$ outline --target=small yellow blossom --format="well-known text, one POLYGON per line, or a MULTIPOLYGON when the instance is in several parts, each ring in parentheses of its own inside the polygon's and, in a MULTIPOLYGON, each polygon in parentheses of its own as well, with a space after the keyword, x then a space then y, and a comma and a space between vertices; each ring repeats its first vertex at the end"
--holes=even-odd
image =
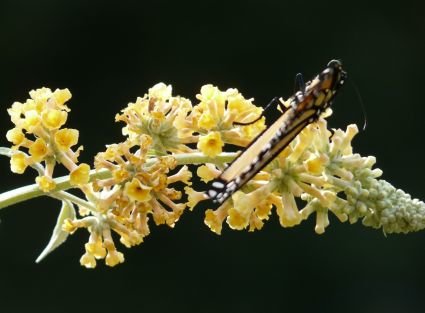
POLYGON ((37 138, 35 142, 31 144, 29 148, 29 152, 32 157, 32 161, 34 162, 38 162, 42 161, 47 154, 48 152, 48 148, 46 143, 44 139, 41 138, 37 138))
POLYGON ((67 232, 71 234, 75 232, 79 227, 79 225, 75 223, 74 222, 74 221, 68 218, 66 219, 65 219, 62 225, 62 230, 67 232))
POLYGON ((295 200, 294 195, 284 192, 281 197, 274 195, 271 196, 272 202, 276 207, 276 211, 279 217, 279 221, 282 227, 292 227, 299 224, 302 220, 302 216, 298 210, 295 200))
POLYGON ((24 153, 20 152, 17 152, 12 155, 10 160, 11 170, 14 173, 20 174, 24 173, 25 170, 28 165, 26 161, 26 157, 24 153))
POLYGON ((39 176, 37 177, 36 178, 36 182, 41 190, 44 192, 49 192, 56 188, 56 184, 52 178, 47 176, 39 176))
POLYGON ((137 178, 133 178, 131 182, 127 182, 124 189, 127 196, 134 201, 144 202, 149 201, 152 197, 151 198, 151 193, 152 187, 147 186, 141 183, 137 178))
POLYGON ((221 91, 216 87, 210 84, 201 87, 201 93, 196 96, 201 102, 201 106, 204 105, 210 111, 213 116, 223 116, 224 114, 226 97, 225 93, 221 91))
POLYGON ((111 250, 113 251, 108 251, 108 253, 105 260, 107 265, 113 267, 120 263, 123 263, 124 261, 124 256, 122 253, 115 250, 111 250))
POLYGON ((59 150, 64 152, 68 150, 70 148, 78 143, 79 131, 75 129, 64 128, 57 131, 54 136, 55 143, 57 147, 59 150))
POLYGON ((53 92, 52 97, 54 99, 55 103, 59 108, 64 108, 65 110, 64 104, 71 99, 72 95, 68 88, 64 89, 57 89, 53 92))
POLYGON ((130 177, 130 173, 125 169, 121 168, 117 168, 112 171, 112 175, 116 183, 120 183, 126 180, 130 177))
POLYGON ((20 128, 19 128, 16 127, 11 129, 7 132, 6 137, 8 141, 13 143, 16 146, 18 146, 24 142, 25 138, 25 136, 20 128))
POLYGON ((45 127, 50 130, 60 129, 59 128, 66 122, 67 118, 67 112, 63 111, 64 110, 50 109, 46 109, 42 114, 42 122, 45 127))
POLYGON ((25 118, 22 127, 31 133, 34 132, 35 128, 39 126, 41 122, 41 118, 39 114, 36 110, 30 110, 23 113, 25 114, 25 118))
POLYGON ((206 135, 200 137, 197 147, 201 151, 206 155, 212 157, 214 157, 221 153, 224 145, 219 132, 211 132, 206 135))
POLYGON ((192 176, 191 170, 190 172, 188 168, 186 165, 182 167, 181 168, 178 173, 168 177, 167 182, 167 184, 171 184, 175 182, 180 181, 188 185, 191 185, 190 178, 191 180, 192 176))
POLYGON ((127 125, 122 129, 123 134, 127 136, 132 140, 138 140, 138 137, 149 135, 152 139, 153 149, 163 154, 167 151, 187 151, 189 148, 185 144, 179 135, 186 131, 178 129, 180 123, 175 123, 178 116, 183 117, 191 107, 190 101, 181 97, 173 97, 171 94, 172 90, 171 86, 160 83, 151 88, 148 93, 143 98, 139 97, 134 103, 129 103, 127 107, 121 111, 122 114, 116 114, 116 121, 123 121, 127 125))
POLYGON ((317 210, 316 213, 316 221, 315 232, 318 234, 322 234, 325 232, 325 228, 329 225, 329 221, 328 217, 327 210, 317 210))
POLYGON ((89 164, 81 163, 70 173, 70 183, 73 185, 80 185, 87 184, 90 178, 89 173, 90 175, 90 168, 89 164))
POLYGON ((100 237, 96 237, 96 239, 87 243, 85 244, 85 248, 87 252, 91 254, 97 259, 102 259, 106 257, 107 252, 103 245, 102 241, 100 237))
POLYGON ((271 213, 271 211, 273 207, 272 203, 269 198, 270 196, 269 194, 268 197, 262 201, 257 205, 255 210, 255 214, 259 219, 264 220, 268 220, 271 213))
POLYGON ((304 162, 307 168, 307 171, 314 174, 320 174, 324 169, 328 160, 328 159, 325 154, 320 155, 322 156, 313 156, 304 162))
POLYGON ((160 101, 165 101, 169 99, 171 97, 172 93, 172 87, 171 85, 167 85, 161 82, 155 85, 147 91, 150 98, 156 99, 160 101))
POLYGON ((228 212, 228 215, 227 222, 232 229, 241 230, 247 227, 249 224, 251 213, 251 211, 247 210, 237 210, 234 208, 230 208, 228 212))
POLYGON ((228 89, 226 92, 228 99, 227 109, 233 114, 235 115, 234 120, 240 123, 249 123, 254 120, 259 116, 260 116, 262 112, 262 108, 256 106, 252 103, 252 99, 246 99, 241 95, 237 89, 228 89))
POLYGON ((217 127, 217 122, 209 112, 204 112, 200 117, 198 123, 199 127, 204 129, 206 130, 210 130, 216 127, 217 127))
POLYGON ((256 137, 267 127, 265 123, 265 118, 263 117, 254 123, 244 126, 240 126, 241 137, 246 139, 250 142, 256 137))
POLYGON ((19 102, 14 102, 11 106, 11 107, 7 109, 7 111, 11 118, 12 123, 16 125, 17 126, 21 126, 20 123, 21 125, 23 110, 23 104, 19 102))
POLYGON ((267 198, 271 192, 275 187, 274 183, 270 183, 260 187, 249 193, 245 193, 241 191, 237 191, 232 195, 233 207, 229 211, 229 215, 227 222, 231 228, 240 230, 246 228, 250 222, 257 223, 256 218, 261 216, 263 218, 267 219, 271 205, 267 198), (258 207, 258 213, 257 215, 254 209, 258 207), (256 217, 253 217, 254 213, 256 217))
POLYGON ((198 177, 200 177, 203 182, 207 183, 217 177, 221 172, 218 170, 217 169, 214 164, 208 163, 199 167, 198 166, 197 173, 198 177))
POLYGON ((222 225, 228 214, 228 210, 230 209, 230 205, 229 202, 225 202, 225 203, 218 208, 219 209, 213 210, 209 209, 205 211, 205 217, 204 222, 211 230, 212 231, 217 234, 220 235, 222 230, 222 225))
POLYGON ((200 201, 207 200, 208 198, 205 193, 206 192, 198 192, 191 188, 187 186, 184 189, 188 197, 188 202, 187 204, 192 211, 193 209, 200 201))
POLYGON ((94 256, 93 255, 86 252, 80 259, 80 264, 85 267, 91 269, 96 267, 96 260, 94 256))
POLYGON ((262 229, 264 225, 264 222, 255 214, 251 214, 249 223, 249 227, 248 231, 251 232, 262 229))
POLYGON ((45 106, 48 100, 52 95, 52 92, 50 88, 43 87, 35 90, 31 90, 29 93, 32 100, 33 99, 36 103, 40 103, 40 106, 45 106))
POLYGON ((137 223, 135 225, 135 230, 128 233, 120 233, 120 242, 125 246, 128 248, 141 244, 143 242, 143 238, 149 234, 149 228, 147 224, 147 219, 145 214, 143 217, 140 214, 137 219, 137 223))

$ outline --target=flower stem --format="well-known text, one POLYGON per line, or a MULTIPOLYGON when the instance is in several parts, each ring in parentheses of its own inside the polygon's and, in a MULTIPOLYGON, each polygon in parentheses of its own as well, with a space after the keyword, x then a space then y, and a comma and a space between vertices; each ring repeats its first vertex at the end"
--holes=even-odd
MULTIPOLYGON (((51 194, 55 199, 58 196, 53 196, 56 192, 76 187, 71 185, 69 180, 69 176, 63 176, 53 179, 57 186, 50 193, 46 193, 39 189, 38 184, 33 184, 17 188, 0 194, 0 209, 4 208, 11 205, 31 199, 37 197, 46 195, 48 196, 51 194)), ((92 170, 90 174, 91 179, 98 178, 105 178, 110 177, 110 173, 107 171, 97 171, 92 170)))
POLYGON ((76 204, 81 207, 84 207, 94 212, 96 212, 97 211, 95 206, 89 202, 85 200, 70 193, 64 191, 60 191, 58 192, 49 194, 50 196, 59 200, 68 200, 73 203, 76 204))

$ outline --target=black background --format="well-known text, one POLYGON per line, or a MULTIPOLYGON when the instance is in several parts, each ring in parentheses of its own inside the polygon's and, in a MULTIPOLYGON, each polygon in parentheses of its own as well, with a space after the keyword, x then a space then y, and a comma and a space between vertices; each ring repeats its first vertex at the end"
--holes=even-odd
MULTIPOLYGON (((357 153, 376 156, 386 180, 416 197, 425 199, 423 180, 425 173, 423 135, 423 118, 425 111, 423 92, 425 13, 418 3, 404 1, 397 4, 381 1, 150 1, 33 1, 1 0, 0 5, 0 100, 1 144, 7 145, 4 135, 11 125, 5 110, 15 101, 25 101, 29 90, 45 86, 52 88, 69 88, 73 94, 68 126, 80 129, 80 142, 86 147, 80 161, 92 162, 93 156, 107 144, 122 141, 121 124, 114 123, 114 114, 159 81, 172 84, 174 93, 193 99, 203 84, 212 83, 223 89, 237 87, 247 98, 254 97, 257 105, 263 105, 274 96, 288 96, 292 93, 295 73, 303 72, 308 79, 322 69, 331 58, 341 58, 352 82, 357 85, 367 110, 368 127, 355 138, 354 147, 357 153)), ((151 234, 141 246, 128 250, 118 244, 126 258, 125 264, 110 269, 100 262, 95 270, 84 269, 79 264, 88 232, 81 231, 70 237, 67 243, 38 265, 33 262, 48 240, 59 209, 58 201, 43 198, 6 208, 0 213, 0 311, 91 312, 292 312, 424 312, 425 248, 423 234, 390 235, 355 224, 341 224, 333 216, 324 236, 314 234, 314 218, 293 229, 280 228, 275 214, 260 232, 253 233, 230 231, 226 225, 222 236, 215 235, 203 225, 203 208, 185 214, 174 229, 151 226, 151 234)), ((329 120, 331 127, 345 127, 351 123, 363 124, 362 110, 353 86, 347 83, 334 105, 334 114, 329 120)), ((34 181, 32 176, 20 176, 10 173, 8 159, 0 160, 0 190, 5 191, 34 181)))

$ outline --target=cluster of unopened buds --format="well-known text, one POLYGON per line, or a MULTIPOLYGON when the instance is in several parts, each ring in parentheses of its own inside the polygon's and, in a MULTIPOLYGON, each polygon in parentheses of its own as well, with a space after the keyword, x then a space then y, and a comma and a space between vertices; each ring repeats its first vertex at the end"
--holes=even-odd
MULTIPOLYGON (((77 161, 83 147, 77 147, 79 134, 78 130, 64 127, 70 110, 66 104, 72 96, 68 89, 52 91, 46 88, 30 91, 30 98, 23 103, 15 102, 8 110, 14 127, 7 132, 7 138, 12 144, 12 148, 0 148, 0 154, 10 156, 11 172, 22 174, 29 166, 36 170, 35 184, 0 194, 0 209, 37 196, 50 196, 63 202, 51 240, 37 261, 42 259, 66 240, 68 235, 82 228, 87 229, 90 235, 79 263, 88 268, 95 268, 96 260, 104 259, 107 265, 114 266, 124 261, 124 255, 117 250, 111 232, 118 234, 121 244, 127 247, 139 245, 149 233, 153 225, 165 224, 172 228, 188 209, 192 210, 201 201, 208 200, 204 190, 195 191, 191 186, 194 173, 205 183, 213 180, 239 154, 225 151, 230 146, 245 147, 266 128, 264 117, 260 119, 262 108, 254 105, 251 99, 245 99, 237 89, 222 91, 211 85, 203 85, 194 106, 189 99, 172 95, 172 86, 159 83, 116 115, 116 121, 126 123, 123 128, 124 142, 107 145, 105 151, 96 154, 93 166, 77 161), (62 165, 70 172, 66 177, 55 177, 54 170, 57 165, 62 165), (65 190, 77 188, 83 192, 84 199, 65 190)), ((356 125, 349 125, 346 130, 329 130, 323 118, 305 128, 280 155, 219 207, 206 210, 204 223, 215 233, 220 234, 225 221, 232 230, 259 231, 275 210, 282 227, 293 227, 315 213, 316 218, 315 232, 322 235, 329 224, 329 213, 334 214, 340 221, 353 223, 361 219, 364 225, 382 229, 386 233, 408 233, 425 228, 425 204, 379 178, 383 171, 373 168, 375 157, 363 157, 353 152, 351 141, 358 131, 356 125)))

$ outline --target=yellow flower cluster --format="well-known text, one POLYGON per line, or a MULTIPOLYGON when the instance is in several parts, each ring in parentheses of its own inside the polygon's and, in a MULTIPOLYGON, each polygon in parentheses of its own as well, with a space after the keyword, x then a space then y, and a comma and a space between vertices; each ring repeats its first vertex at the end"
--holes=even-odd
POLYGON ((201 93, 196 96, 200 102, 193 107, 189 100, 181 97, 173 97, 171 86, 160 83, 149 89, 148 93, 142 98, 137 98, 136 103, 131 103, 121 113, 116 115, 116 121, 122 121, 126 123, 122 133, 132 139, 144 134, 149 135, 154 140, 152 149, 159 153, 165 154, 169 152, 192 152, 191 144, 197 143, 197 149, 212 158, 222 152, 225 144, 230 144, 245 147, 265 128, 264 119, 259 120, 249 125, 240 125, 236 123, 248 123, 260 117, 262 109, 254 105, 251 100, 246 99, 235 89, 229 89, 221 92, 216 86, 206 85, 201 88, 201 93))
POLYGON ((206 85, 201 88, 201 92, 196 97, 200 102, 184 120, 180 120, 180 124, 198 135, 196 136, 197 148, 207 156, 214 157, 222 152, 225 144, 229 144, 244 147, 248 145, 265 127, 264 117, 252 124, 248 124, 261 116, 262 108, 257 107, 252 103, 252 99, 247 100, 239 93, 237 89, 229 89, 225 91, 221 91, 216 87, 212 85, 206 85), (250 125, 239 125, 245 123, 250 125))
POLYGON ((129 103, 127 107, 121 111, 122 113, 116 115, 116 121, 121 121, 127 124, 122 130, 123 134, 134 140, 143 135, 148 135, 153 139, 152 147, 157 153, 164 154, 168 152, 184 152, 191 151, 184 144, 181 138, 185 137, 184 131, 175 126, 179 116, 185 116, 192 108, 191 102, 187 99, 180 97, 172 97, 172 85, 167 85, 160 83, 149 89, 148 94, 138 98, 135 103, 129 103))
MULTIPOLYGON (((358 131, 356 125, 349 125, 346 131, 336 130, 332 133, 327 129, 325 120, 321 119, 305 128, 281 154, 227 201, 216 210, 206 210, 205 223, 213 232, 220 234, 224 220, 232 229, 241 230, 247 228, 251 231, 262 229, 265 220, 269 219, 272 209, 275 209, 282 227, 293 227, 309 217, 312 213, 316 213, 315 233, 322 234, 329 223, 328 215, 330 211, 342 222, 348 221, 353 223, 362 218, 365 225, 383 229, 386 233, 415 231, 425 228, 425 204, 396 189, 386 182, 377 178, 382 175, 381 169, 371 169, 376 160, 373 156, 363 157, 352 152, 351 141, 358 131), (296 198, 305 202, 304 208, 299 209, 296 198)), ((204 167, 202 171, 198 170, 198 175, 207 181, 218 175, 214 169, 204 167)))
MULTIPOLYGON (((128 138, 124 143, 109 145, 105 152, 99 153, 95 159, 95 170, 108 170, 111 174, 111 178, 97 179, 89 186, 83 189, 95 206, 94 212, 90 216, 66 221, 66 230, 73 231, 80 227, 87 228, 91 234, 89 243, 86 247, 86 252, 80 260, 81 264, 89 268, 94 267, 96 263, 95 259, 101 259, 106 257, 106 264, 111 266, 124 261, 123 255, 117 252, 110 233, 113 231, 119 234, 121 243, 127 247, 131 247, 142 243, 145 236, 150 233, 148 222, 151 215, 156 225, 165 224, 173 228, 187 206, 182 199, 182 193, 169 186, 178 182, 190 185, 192 175, 187 166, 182 166, 177 172, 171 173, 176 167, 176 159, 171 155, 148 158, 148 152, 152 147, 153 141, 150 136, 141 134, 138 138, 138 143, 128 138), (108 258, 112 250, 115 256, 108 258), (109 254, 104 251, 105 247, 109 254)), ((80 211, 80 215, 85 214, 80 211)))
POLYGON ((61 128, 66 121, 69 109, 64 103, 72 97, 67 89, 53 92, 46 88, 30 92, 31 98, 24 103, 14 103, 8 111, 16 127, 8 132, 7 137, 14 145, 15 152, 11 159, 12 172, 22 173, 28 165, 43 171, 36 181, 42 191, 48 192, 56 189, 52 171, 57 161, 61 163, 70 171, 69 179, 71 184, 82 190, 87 200, 71 198, 79 207, 80 218, 73 214, 63 222, 62 229, 69 234, 80 228, 86 228, 90 234, 85 253, 80 260, 81 264, 89 268, 96 267, 96 259, 105 259, 107 265, 113 266, 124 261, 124 256, 116 250, 111 233, 119 234, 121 243, 128 247, 140 244, 150 232, 148 222, 151 215, 156 225, 165 224, 173 228, 185 209, 187 200, 191 209, 198 202, 205 199, 205 195, 190 188, 192 175, 187 166, 177 166, 175 157, 182 153, 195 152, 196 147, 207 156, 217 156, 226 143, 244 146, 264 128, 264 119, 246 126, 237 124, 259 119, 262 110, 247 100, 234 88, 224 92, 210 85, 204 86, 197 97, 200 102, 194 107, 188 99, 172 96, 171 86, 160 83, 150 88, 145 96, 128 105, 121 113, 116 115, 116 121, 126 122, 122 133, 128 137, 124 142, 107 146, 106 151, 98 154, 95 159, 95 172, 109 172, 108 178, 94 179, 89 183, 91 172, 88 164, 78 164, 77 156, 81 148, 74 151, 70 148, 78 143, 78 130, 61 128), (186 195, 172 187, 175 183, 186 184, 186 195))
POLYGON ((28 166, 32 166, 38 170, 39 174, 36 181, 42 191, 48 192, 53 190, 56 186, 53 177, 54 167, 58 162, 63 164, 72 174, 71 183, 76 185, 88 182, 88 176, 89 166, 85 164, 77 165, 79 153, 82 147, 75 150, 71 150, 78 142, 79 131, 74 129, 61 128, 66 122, 69 110, 65 103, 71 98, 71 94, 68 89, 58 89, 53 92, 47 88, 41 88, 30 92, 30 98, 24 103, 16 102, 7 110, 15 127, 8 131, 6 137, 13 144, 12 148, 14 152, 11 157, 11 171, 22 175, 28 166), (84 167, 84 171, 80 170, 84 167))
MULTIPOLYGON (((15 102, 8 112, 15 127, 7 132, 7 138, 12 144, 11 171, 22 174, 29 165, 40 173, 36 179, 39 189, 64 202, 60 217, 57 238, 63 238, 81 228, 87 229, 90 235, 80 262, 86 268, 95 268, 98 259, 104 259, 108 267, 124 262, 124 255, 116 249, 111 232, 117 233, 123 246, 130 247, 140 244, 150 232, 149 221, 151 216, 155 225, 163 224, 173 228, 188 206, 191 210, 201 201, 207 200, 205 193, 191 188, 192 174, 186 164, 200 164, 196 174, 206 183, 219 176, 223 167, 222 151, 228 144, 245 147, 265 128, 262 110, 234 89, 223 91, 212 85, 204 85, 196 97, 199 102, 194 107, 188 99, 172 95, 172 86, 159 83, 116 115, 116 120, 124 122, 123 134, 127 136, 125 141, 107 146, 105 151, 97 154, 92 172, 89 165, 77 162, 81 147, 73 150, 78 141, 78 130, 63 127, 70 109, 64 104, 72 97, 68 89, 52 91, 46 87, 29 92, 31 97, 24 103, 15 102), (69 183, 84 192, 85 200, 58 190, 53 175, 57 163, 63 164, 70 172, 69 183), (75 213, 74 204, 79 207, 79 217, 75 213), (184 193, 175 188, 184 186, 184 193)), ((291 227, 299 224, 312 214, 316 214, 315 232, 322 235, 328 225, 330 211, 342 222, 363 220, 364 225, 383 229, 386 233, 416 231, 425 228, 425 204, 396 189, 387 182, 377 179, 383 171, 372 168, 376 161, 374 157, 362 157, 352 151, 351 141, 358 131, 355 125, 348 126, 346 130, 328 131, 325 119, 320 120, 306 127, 280 155, 218 208, 206 210, 205 223, 213 232, 220 234, 225 220, 232 230, 260 230, 275 208, 282 227, 291 227)), ((54 241, 50 246, 57 247, 54 241)))

